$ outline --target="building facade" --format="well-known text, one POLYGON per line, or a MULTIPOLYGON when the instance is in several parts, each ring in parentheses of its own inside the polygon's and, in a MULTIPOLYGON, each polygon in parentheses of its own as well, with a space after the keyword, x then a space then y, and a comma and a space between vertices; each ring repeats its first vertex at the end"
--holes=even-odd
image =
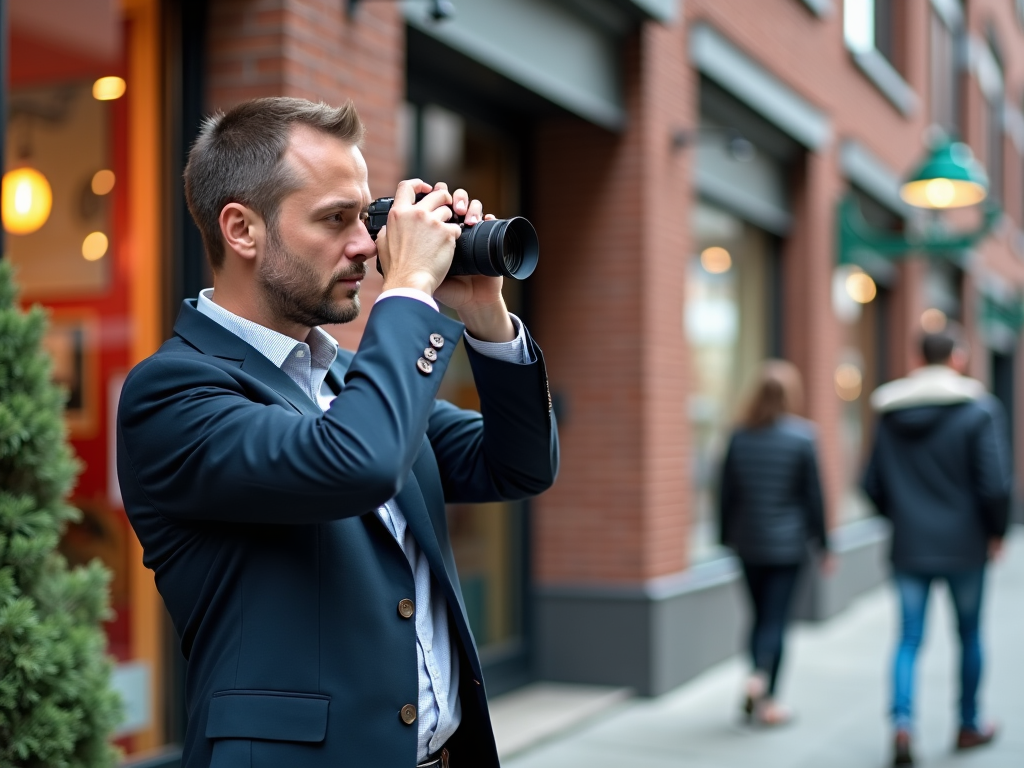
MULTIPOLYGON (((830 616, 884 577, 885 532, 856 487, 873 429, 867 399, 873 387, 913 369, 922 327, 949 319, 964 323, 972 339, 972 370, 1005 402, 1017 439, 1024 427, 1016 386, 1024 280, 1024 4, 1003 0, 480 0, 73 0, 1 0, 7 18, 6 171, 34 167, 49 179, 54 204, 45 225, 20 235, 7 226, 5 253, 18 267, 25 299, 53 308, 52 350, 69 391, 71 439, 88 466, 75 495, 89 523, 69 531, 65 549, 73 559, 99 555, 113 567, 116 618, 108 630, 131 714, 120 738, 130 753, 142 753, 181 738, 181 659, 122 509, 111 462, 113 404, 125 372, 166 338, 181 300, 210 283, 197 234, 184 209, 179 174, 202 116, 255 96, 284 95, 356 104, 369 129, 365 149, 373 195, 386 195, 410 175, 465 186, 499 216, 526 215, 537 227, 544 252, 533 278, 507 285, 507 297, 545 349, 562 442, 562 470, 555 488, 529 504, 451 508, 450 523, 468 609, 494 694, 534 679, 626 685, 645 695, 661 694, 738 649, 744 610, 735 562, 717 545, 713 503, 718 462, 750 377, 762 359, 779 356, 795 362, 806 380, 806 415, 815 421, 839 569, 831 579, 807 578, 802 611, 810 618, 830 616), (900 183, 942 135, 963 139, 985 167, 1002 214, 992 232, 971 250, 892 256, 840 247, 840 203, 850 200, 865 225, 886 233, 975 227, 978 212, 916 213, 899 198, 900 183), (98 99, 93 83, 117 76, 125 87, 115 99, 98 99)), ((466 361, 456 359, 444 383, 444 396, 472 408, 476 396, 466 361)), ((360 321, 333 330, 345 346, 358 345, 360 321)), ((368 307, 380 286, 372 269, 363 289, 368 307)))

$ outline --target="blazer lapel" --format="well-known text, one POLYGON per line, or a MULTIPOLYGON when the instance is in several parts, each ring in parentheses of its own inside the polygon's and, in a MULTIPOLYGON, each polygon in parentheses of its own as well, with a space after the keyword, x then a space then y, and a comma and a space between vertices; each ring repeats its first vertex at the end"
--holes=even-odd
POLYGON ((410 472, 409 476, 395 500, 396 504, 406 520, 408 527, 421 550, 425 555, 434 574, 449 600, 461 605, 461 597, 454 588, 457 575, 449 570, 443 558, 434 527, 430 518, 421 489, 414 473, 410 472))
POLYGON ((174 333, 204 354, 234 362, 244 371, 272 389, 299 412, 308 415, 323 415, 319 405, 315 402, 279 368, 273 365, 268 359, 249 344, 200 312, 195 308, 196 300, 185 300, 174 327, 174 333))
POLYGON ((314 402, 291 378, 262 354, 250 347, 241 367, 243 371, 258 379, 274 390, 297 410, 306 415, 322 416, 323 412, 318 403, 314 402))

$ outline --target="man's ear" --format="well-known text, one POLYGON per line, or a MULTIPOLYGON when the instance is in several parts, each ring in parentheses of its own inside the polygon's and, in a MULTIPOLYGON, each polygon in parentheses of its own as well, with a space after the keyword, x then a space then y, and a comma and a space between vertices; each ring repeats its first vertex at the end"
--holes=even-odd
POLYGON ((255 258, 264 241, 265 227, 262 217, 251 209, 239 203, 232 202, 224 206, 219 217, 219 224, 226 251, 230 250, 243 259, 250 260, 255 258))

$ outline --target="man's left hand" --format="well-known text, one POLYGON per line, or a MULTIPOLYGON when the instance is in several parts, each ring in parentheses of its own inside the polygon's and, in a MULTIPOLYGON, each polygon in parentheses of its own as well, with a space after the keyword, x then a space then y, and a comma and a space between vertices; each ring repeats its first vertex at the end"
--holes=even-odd
MULTIPOLYGON (((479 275, 447 277, 434 292, 434 298, 457 312, 470 336, 482 341, 495 342, 507 342, 515 339, 516 333, 501 293, 503 278, 479 275)), ((494 219, 493 214, 484 215, 480 200, 471 200, 465 190, 459 189, 452 194, 452 206, 456 215, 465 216, 465 224, 470 227, 481 221, 494 219)))

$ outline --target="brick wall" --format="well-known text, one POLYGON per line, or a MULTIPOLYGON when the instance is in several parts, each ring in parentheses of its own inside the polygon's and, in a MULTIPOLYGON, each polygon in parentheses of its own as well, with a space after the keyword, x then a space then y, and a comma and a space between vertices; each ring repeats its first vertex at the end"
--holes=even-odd
MULTIPOLYGON (((398 116, 405 94, 405 48, 404 23, 396 3, 364 2, 350 19, 344 0, 211 0, 209 27, 209 110, 225 109, 246 99, 274 95, 298 97, 339 105, 352 98, 368 130, 363 150, 369 169, 371 193, 375 196, 391 195, 402 175, 398 131, 398 116)), ((366 311, 380 290, 380 276, 371 268, 362 289, 364 312, 358 321, 331 329, 345 347, 356 347, 365 323, 366 311)))

